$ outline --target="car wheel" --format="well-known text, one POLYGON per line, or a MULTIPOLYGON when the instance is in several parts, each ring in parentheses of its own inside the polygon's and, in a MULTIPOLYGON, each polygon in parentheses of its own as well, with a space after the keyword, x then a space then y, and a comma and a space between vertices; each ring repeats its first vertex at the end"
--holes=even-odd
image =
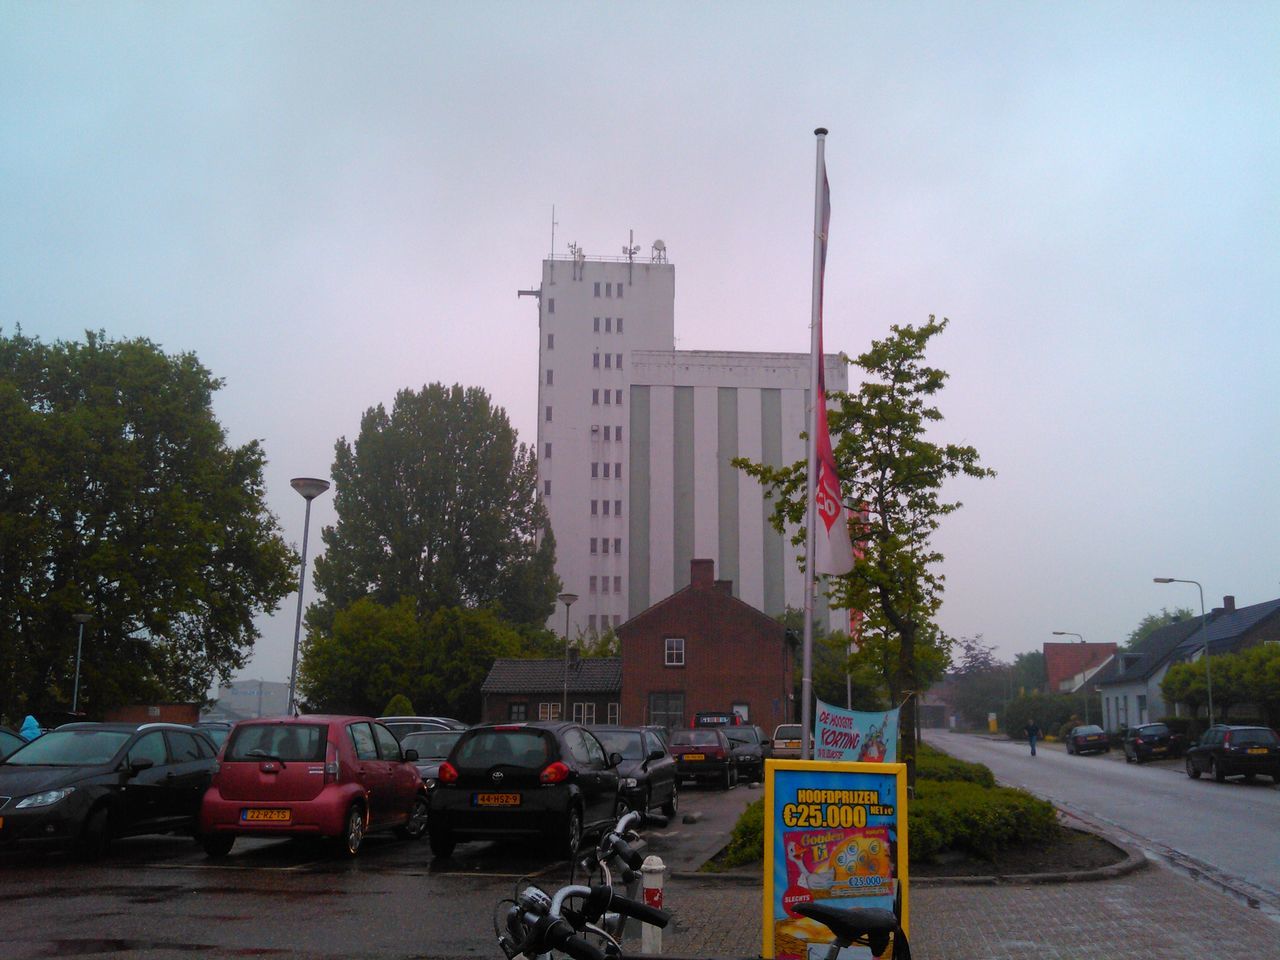
POLYGON ((566 818, 564 832, 559 853, 571 862, 578 852, 582 839, 583 831, 581 811, 575 806, 571 806, 566 818))
POLYGON ((412 840, 420 840, 426 834, 429 807, 425 797, 418 795, 415 800, 407 822, 395 829, 396 835, 403 839, 412 840))
POLYGON ((1225 774, 1216 758, 1211 757, 1210 761, 1209 772, 1217 782, 1223 782, 1225 779, 1225 774))
POLYGON ((722 780, 722 785, 725 790, 730 790, 733 786, 733 781, 734 769, 731 764, 724 772, 722 780))
POLYGON ((439 859, 450 859, 455 848, 456 842, 448 831, 428 828, 428 833, 431 850, 434 858, 439 859))
POLYGON ((1200 771, 1195 766, 1191 757, 1187 756, 1184 760, 1187 776, 1193 779, 1198 779, 1201 775, 1200 771))
POLYGON ((1068 755, 1074 753, 1073 746, 1069 740, 1066 744, 1066 751, 1068 755))
POLYGON ((199 842, 206 855, 211 858, 221 858, 227 856, 235 843, 235 836, 231 834, 214 834, 201 836, 199 842))
POLYGON ((664 803, 661 809, 662 813, 669 818, 674 818, 677 816, 679 803, 678 796, 678 785, 673 781, 670 798, 664 803))
POLYGON ((104 855, 109 844, 109 812, 106 806, 100 806, 90 811, 76 843, 76 852, 83 860, 96 860, 104 855))
POLYGON ((340 842, 339 851, 341 855, 349 858, 357 855, 364 839, 365 831, 365 819, 363 809, 357 804, 352 804, 347 813, 345 830, 340 842))
MULTIPOLYGON (((613 815, 614 824, 625 815, 629 812, 630 808, 626 800, 619 796, 616 800, 613 815)), ((642 812, 647 809, 647 803, 641 808, 642 812)))

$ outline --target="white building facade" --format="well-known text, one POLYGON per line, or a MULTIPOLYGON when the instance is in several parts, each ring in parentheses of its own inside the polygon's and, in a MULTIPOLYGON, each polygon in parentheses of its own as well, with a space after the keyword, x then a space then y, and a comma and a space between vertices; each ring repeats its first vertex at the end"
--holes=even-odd
MULTIPOLYGON (((732 581, 734 595, 772 616, 803 605, 803 579, 789 535, 777 533, 767 521, 772 509, 759 484, 731 465, 735 456, 779 466, 803 460, 809 385, 809 355, 674 350, 674 269, 657 250, 653 261, 583 259, 543 261, 539 296, 539 484, 556 541, 556 569, 565 590, 579 596, 569 610, 570 634, 603 633, 688 584, 692 558, 713 558, 718 579, 732 581)), ((825 373, 829 390, 847 390, 847 369, 837 358, 827 356, 825 373)), ((561 606, 548 623, 557 633, 565 627, 561 606)), ((808 323, 797 320, 797 339, 808 339, 808 323)))

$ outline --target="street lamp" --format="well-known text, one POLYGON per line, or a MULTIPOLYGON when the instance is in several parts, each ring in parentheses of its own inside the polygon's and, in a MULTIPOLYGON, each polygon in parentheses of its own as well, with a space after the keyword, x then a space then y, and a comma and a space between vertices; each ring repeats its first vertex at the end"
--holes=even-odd
POLYGON ((567 712, 567 697, 569 670, 569 611, 572 604, 578 599, 578 595, 571 593, 562 593, 557 597, 565 606, 566 621, 565 636, 564 675, 562 709, 561 720, 565 719, 567 712))
POLYGON ((1152 582, 1164 584, 1173 583, 1185 583, 1197 585, 1199 593, 1201 609, 1201 632, 1204 636, 1204 655, 1208 701, 1208 715, 1209 725, 1213 726, 1213 709, 1211 671, 1209 659, 1210 654, 1206 629, 1207 620, 1205 611, 1202 585, 1197 581, 1193 580, 1164 577, 1155 577, 1152 582))
POLYGON ((309 519, 312 500, 324 493, 330 488, 330 482, 322 478, 295 478, 290 481, 291 485, 306 501, 303 547, 301 557, 297 608, 289 689, 288 712, 291 716, 296 714, 296 686, 301 617, 302 615, 309 528, 309 519))
MULTIPOLYGON (((1089 693, 1086 676, 1086 683, 1084 684, 1085 694, 1085 720, 1087 726, 1089 723, 1089 693)), ((1081 644, 1085 643, 1083 636, 1077 633, 1056 630, 1051 632, 1056 636, 1073 636, 1078 638, 1081 644)))
POLYGON ((72 619, 79 625, 73 695, 72 714, 76 713, 78 709, 78 689, 80 677, 83 634, 85 623, 91 619, 91 615, 86 613, 72 614, 72 619))

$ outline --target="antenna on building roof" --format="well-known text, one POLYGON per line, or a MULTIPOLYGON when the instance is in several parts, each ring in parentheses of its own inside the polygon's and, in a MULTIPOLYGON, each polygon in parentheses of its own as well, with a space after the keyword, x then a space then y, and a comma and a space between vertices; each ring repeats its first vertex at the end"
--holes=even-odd
POLYGON ((623 247, 623 254, 626 258, 628 262, 628 285, 631 285, 632 279, 632 271, 634 255, 640 251, 640 247, 634 244, 634 230, 629 230, 629 241, 627 245, 623 247))
POLYGON ((651 261, 657 263, 661 263, 666 262, 666 246, 663 240, 657 239, 652 243, 651 261))
POLYGON ((549 264, 549 283, 554 286, 554 259, 555 237, 555 231, 557 224, 555 217, 555 207, 553 203, 552 209, 551 222, 551 245, 548 258, 549 264))

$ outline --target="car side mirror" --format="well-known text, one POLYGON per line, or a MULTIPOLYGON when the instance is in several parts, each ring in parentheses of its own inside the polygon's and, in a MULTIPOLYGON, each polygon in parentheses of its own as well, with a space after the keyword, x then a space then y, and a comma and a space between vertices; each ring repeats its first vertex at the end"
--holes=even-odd
POLYGON ((618 767, 622 763, 623 759, 622 755, 617 752, 611 752, 608 757, 608 768, 611 769, 618 767))
POLYGON ((130 776, 134 776, 143 771, 154 767, 154 761, 150 758, 137 758, 129 761, 128 771, 130 776))
POLYGON ((403 754, 403 758, 405 762, 416 762, 419 758, 419 754, 417 750, 412 748, 406 749, 403 754))
POLYGON ((760 743, 765 746, 771 745, 773 739, 767 738, 763 738, 760 743))
POLYGON ((647 760, 652 761, 661 760, 665 753, 659 749, 653 749, 648 755, 647 760))

